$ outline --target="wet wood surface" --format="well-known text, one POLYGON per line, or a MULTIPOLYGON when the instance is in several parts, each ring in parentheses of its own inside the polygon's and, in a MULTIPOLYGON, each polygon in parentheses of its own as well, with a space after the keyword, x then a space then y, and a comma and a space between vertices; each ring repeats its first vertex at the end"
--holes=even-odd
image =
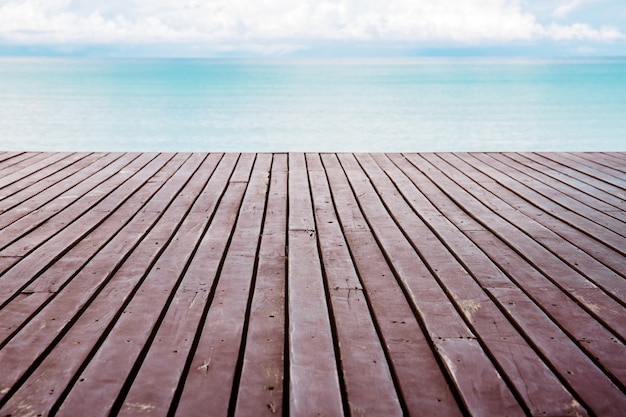
POLYGON ((71 153, 1 152, 0 157, 0 416, 77 415, 91 416, 130 415, 459 416, 622 416, 626 405, 626 153, 414 153, 406 154, 260 153, 71 153))

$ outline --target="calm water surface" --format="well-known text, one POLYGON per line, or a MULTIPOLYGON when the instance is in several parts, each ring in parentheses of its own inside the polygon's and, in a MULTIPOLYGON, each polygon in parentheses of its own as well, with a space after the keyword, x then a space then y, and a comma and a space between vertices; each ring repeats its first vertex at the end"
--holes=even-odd
POLYGON ((626 151, 626 59, 541 60, 537 59, 350 59, 180 60, 113 60, 28 58, 0 58, 0 150, 264 151, 514 151, 537 150, 577 151, 626 151))

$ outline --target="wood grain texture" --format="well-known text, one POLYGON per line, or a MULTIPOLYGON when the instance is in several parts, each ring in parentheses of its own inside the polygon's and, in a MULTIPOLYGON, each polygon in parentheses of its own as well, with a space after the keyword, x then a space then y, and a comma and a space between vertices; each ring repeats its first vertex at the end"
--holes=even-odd
POLYGON ((73 415, 219 415, 484 416, 622 416, 626 403, 626 153, 409 153, 405 154, 263 153, 84 153, 0 152, 0 416, 73 415))

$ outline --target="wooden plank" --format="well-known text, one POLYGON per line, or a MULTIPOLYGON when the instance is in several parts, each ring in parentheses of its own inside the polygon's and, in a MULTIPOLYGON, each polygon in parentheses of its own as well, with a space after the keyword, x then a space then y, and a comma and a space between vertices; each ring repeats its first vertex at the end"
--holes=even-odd
POLYGON ((468 154, 458 154, 461 158, 496 181, 501 185, 514 192, 527 201, 544 211, 554 216, 571 226, 576 228, 615 250, 626 256, 626 239, 614 231, 595 223, 579 213, 569 210, 564 210, 563 207, 553 203, 533 190, 513 179, 503 174, 498 168, 503 168, 494 160, 480 155, 468 154))
POLYGON ((344 411, 334 343, 316 239, 316 233, 304 155, 299 153, 289 154, 289 171, 288 194, 289 198, 288 237, 288 277, 287 282, 288 314, 289 414, 294 416, 309 415, 343 415, 344 411))
POLYGON ((572 167, 571 161, 564 159, 559 159, 558 155, 549 158, 544 154, 533 153, 533 157, 541 163, 552 167, 556 167, 557 171, 563 172, 570 176, 578 179, 618 198, 622 200, 626 200, 626 193, 624 188, 613 185, 577 170, 572 167))
MULTIPOLYGON (((255 284, 255 272, 266 202, 269 173, 271 169, 271 154, 261 154, 257 157, 245 195, 238 214, 236 224, 226 257, 219 273, 219 280, 214 287, 214 294, 205 320, 199 331, 199 340, 191 360, 191 368, 186 376, 176 411, 179 415, 200 416, 205 414, 205 406, 217 415, 232 414, 236 401, 240 371, 240 366, 245 348, 245 342, 242 337, 248 325, 249 315, 248 310, 252 295, 251 290, 255 284)), ((263 404, 253 415, 259 415, 269 409, 263 404)), ((226 240, 225 233, 220 233, 216 238, 226 240)), ((239 184, 231 179, 231 184, 239 184)))
POLYGON ((612 168, 626 173, 626 162, 623 153, 611 153, 603 152, 605 153, 597 152, 591 153, 583 153, 582 156, 587 157, 612 168))
POLYGON ((285 358, 285 303, 287 223, 287 179, 288 175, 286 154, 275 154, 273 160, 265 218, 257 268, 254 292, 250 310, 246 343, 234 415, 244 417, 254 415, 258 416, 283 415, 283 406, 288 388, 285 388, 284 362, 285 358))
POLYGON ((412 415, 457 416, 461 414, 451 387, 446 380, 429 342, 423 331, 390 267, 369 228, 336 156, 328 154, 322 156, 338 215, 359 275, 371 303, 373 312, 388 354, 388 359, 397 381, 399 393, 403 398, 408 413, 412 415))
MULTIPOLYGON (((573 232, 568 234, 568 228, 551 220, 549 214, 541 210, 532 214, 534 210, 531 204, 522 201, 518 203, 514 199, 512 203, 517 209, 500 211, 508 220, 527 233, 530 238, 552 252, 551 253, 560 260, 551 263, 548 267, 558 268, 560 272, 555 274, 546 271, 548 276, 554 275, 555 279, 564 279, 571 284, 565 284, 565 289, 582 288, 589 287, 584 281, 590 281, 594 286, 598 285, 614 296, 614 301, 623 305, 624 286, 626 284, 618 273, 610 270, 605 267, 592 256, 596 256, 614 267, 615 271, 623 271, 623 256, 617 254, 606 248, 596 239, 573 232), (589 251, 591 255, 580 250, 567 240, 562 239, 557 233, 568 236, 571 240, 589 251), (563 268, 562 262, 566 262, 569 267, 579 273, 581 277, 571 274, 567 268, 563 268), (520 213, 529 213, 538 222, 548 227, 543 227, 520 213), (574 284, 578 280, 580 285, 574 284)), ((494 210, 493 204, 500 200, 493 196, 498 195, 511 201, 511 193, 507 193, 507 189, 495 188, 489 184, 483 185, 492 189, 494 194, 490 197, 485 197, 482 193, 476 192, 476 188, 468 183, 468 190, 472 191, 477 199, 483 201, 494 210)), ((492 175, 499 175, 487 166, 471 158, 465 158, 464 162, 472 162, 465 169, 479 169, 483 172, 492 175)), ((528 255, 535 253, 527 250, 528 255)), ((613 313, 614 319, 618 318, 613 313)))
POLYGON ((26 152, 15 156, 10 159, 4 161, 0 166, 0 176, 9 175, 14 172, 28 166, 31 162, 32 163, 39 161, 47 156, 45 153, 39 152, 26 152))
POLYGON ((595 153, 591 157, 592 153, 574 152, 568 152, 561 155, 589 167, 599 171, 604 172, 619 179, 624 180, 624 176, 623 175, 626 171, 626 170, 623 164, 621 164, 621 167, 613 167, 600 161, 601 155, 595 153))
POLYGON ((567 208, 575 211, 595 222, 603 225, 611 230, 615 229, 620 230, 626 226, 626 215, 620 212, 617 208, 589 196, 581 192, 581 190, 560 182, 554 180, 540 172, 533 170, 505 155, 497 154, 489 154, 490 157, 500 162, 505 166, 510 167, 507 171, 509 175, 550 199, 567 208))
MULTIPOLYGON (((92 197, 96 204, 92 206, 90 200, 90 193, 86 194, 87 206, 78 205, 71 207, 80 217, 54 235, 43 245, 39 247, 0 277, 8 282, 3 287, 0 293, 0 303, 4 303, 25 285, 38 276, 40 272, 52 262, 72 248, 76 243, 109 217, 112 212, 123 203, 170 159, 172 155, 162 155, 147 163, 149 161, 139 159, 139 165, 114 181, 115 188, 108 193, 97 190, 92 197), (86 208, 90 209, 85 212, 86 208)), ((54 223, 51 232, 55 232, 60 226, 54 223)))
MULTIPOLYGON (((64 300, 55 301, 47 306, 47 319, 54 320, 58 315, 67 314, 68 305, 78 309, 84 304, 90 305, 74 324, 66 320, 71 326, 59 342, 30 377, 30 381, 36 381, 36 386, 46 387, 46 396, 40 396, 26 385, 16 393, 14 404, 19 404, 20 394, 45 411, 47 404, 57 404, 51 409, 56 409, 77 378, 76 374, 102 341, 102 337, 122 312, 150 269, 165 249, 172 236, 191 209, 192 204, 203 206, 196 213, 211 215, 231 173, 237 156, 226 156, 212 176, 215 165, 220 159, 220 155, 210 155, 201 167, 174 200, 166 203, 167 209, 159 217, 161 199, 152 199, 145 213, 153 213, 158 221, 154 226, 142 224, 140 216, 134 225, 129 225, 132 234, 142 241, 133 248, 135 242, 126 242, 123 234, 117 242, 109 244, 110 251, 104 249, 81 273, 83 279, 74 279, 65 289, 64 300), (131 250, 131 254, 121 259, 114 255, 131 250), (142 230, 149 230, 145 237, 142 230), (206 179, 212 177, 207 186, 206 179)), ((29 323, 30 329, 45 328, 43 321, 39 326, 29 323)), ((33 331, 24 333, 32 338, 33 331)), ((74 315, 81 310, 75 310, 74 315)))
MULTIPOLYGON (((42 294, 36 301, 31 297, 27 300, 15 299, 3 307, 3 320, 0 329, 0 344, 27 318, 43 306, 46 301, 50 299, 70 280, 78 273, 85 264, 123 228, 138 213, 142 216, 141 223, 150 224, 151 216, 146 213, 143 206, 165 183, 172 170, 176 172, 190 155, 177 154, 156 175, 100 225, 83 239, 60 259, 43 272, 36 280, 20 291, 22 295, 42 294)), ((185 181, 190 174, 188 166, 184 166, 178 173, 176 179, 186 176, 185 181)), ((148 207, 155 206, 153 201, 148 207)), ((194 155, 192 162, 198 157, 194 155)), ((125 244, 130 241, 126 237, 125 244)), ((170 183, 167 188, 172 188, 170 183)))
POLYGON ((446 172, 454 177, 458 184, 462 183, 467 190, 493 208, 491 203, 500 199, 528 217, 538 224, 530 222, 520 216, 511 217, 510 221, 567 262, 570 266, 584 275, 607 292, 614 295, 618 301, 626 299, 626 284, 621 277, 625 277, 626 265, 623 257, 597 240, 559 220, 550 214, 530 204, 514 193, 494 182, 484 181, 480 183, 482 187, 477 187, 475 183, 477 178, 487 177, 475 168, 456 156, 449 154, 438 155, 451 166, 455 167, 471 178, 466 180, 463 175, 455 174, 453 170, 447 168, 446 172), (600 263, 613 270, 608 272, 600 263), (482 188, 488 190, 491 194, 483 192, 482 188))
MULTIPOLYGON (((365 175, 352 155, 340 155, 340 160, 373 230, 387 253, 387 257, 401 280, 429 334, 451 378, 456 384, 461 398, 471 413, 499 415, 520 415, 524 414, 513 394, 471 330, 450 301, 442 303, 442 300, 449 300, 449 296, 432 274, 396 224, 394 218, 395 212, 389 213, 370 184, 370 179, 365 175), (475 369, 480 369, 483 376, 480 380, 470 377, 475 369)), ((386 189, 380 196, 387 204, 388 198, 386 189)))
POLYGON ((510 322, 506 306, 491 298, 489 288, 506 288, 511 290, 515 287, 510 281, 480 250, 443 216, 418 217, 423 210, 430 211, 434 208, 409 180, 383 156, 375 156, 378 166, 369 158, 358 156, 359 161, 379 193, 384 191, 386 203, 407 235, 446 290, 487 351, 491 354, 510 382, 515 388, 532 414, 541 415, 584 413, 577 401, 566 389, 510 322), (414 213, 406 206, 412 202, 414 213), (394 191, 394 185, 403 196, 394 191), (392 177, 393 183, 384 173, 392 177))
MULTIPOLYGON (((553 279, 554 282, 573 296, 594 315, 605 323, 622 339, 626 333, 626 323, 620 318, 624 312, 623 304, 598 289, 596 285, 562 260, 562 256, 557 250, 554 254, 537 242, 541 237, 540 233, 527 234, 519 233, 519 230, 506 220, 513 219, 518 223, 522 223, 522 230, 533 222, 513 209, 496 211, 501 216, 493 216, 494 211, 487 209, 485 205, 499 201, 495 199, 483 199, 476 196, 471 197, 467 190, 462 190, 440 171, 427 162, 426 169, 421 170, 441 187, 448 186, 447 194, 453 198, 468 211, 476 213, 473 217, 480 216, 485 227, 489 222, 489 229, 525 256, 529 262, 553 279), (456 194, 452 190, 459 190, 456 194)), ((429 155, 425 155, 421 158, 414 159, 414 166, 416 161, 420 164, 427 159, 437 161, 429 155)))
POLYGON ((59 182, 75 173, 82 168, 94 162, 105 155, 103 153, 97 154, 91 154, 75 153, 70 157, 63 160, 62 163, 58 163, 50 167, 27 177, 0 191, 0 214, 12 209, 32 197, 54 186, 59 182))
MULTIPOLYGON (((157 254, 161 249, 154 238, 164 237, 164 230, 169 235, 170 229, 184 213, 185 205, 191 204, 180 197, 182 205, 174 203, 169 209, 169 214, 159 218, 158 211, 162 203, 156 198, 147 203, 148 211, 136 217, 124 227, 128 233, 120 233, 105 246, 62 290, 59 294, 38 313, 2 350, 1 360, 11 362, 11 371, 2 375, 3 390, 16 390, 17 382, 32 371, 31 380, 37 382, 24 385, 7 407, 16 407, 25 398, 35 407, 47 410, 62 393, 64 388, 109 324, 106 317, 116 316, 115 302, 124 303, 124 289, 132 288, 134 279, 139 280, 143 274, 137 274, 137 267, 131 262, 136 258, 141 259, 140 268, 149 268, 152 253, 157 254), (132 251, 147 230, 151 230, 148 239, 142 240, 143 250, 136 249, 125 264, 127 253, 132 251), (31 386, 46 387, 46 396, 39 395, 39 391, 33 391, 31 386), (29 370, 29 365, 42 360, 41 367, 29 370), (95 299, 94 304, 81 316, 81 310, 95 299), (94 299, 102 290, 105 295, 100 298, 94 299), (155 228, 150 228, 156 220, 160 220, 155 228), (51 354, 44 356, 50 348, 51 354)), ((180 175, 160 189, 159 193, 171 193, 181 186, 180 180, 186 181, 188 172, 182 170, 180 175)), ((140 203, 135 209, 141 208, 140 203)))
POLYGON ((624 189, 626 188, 626 181, 620 173, 598 165, 572 154, 559 153, 549 152, 551 153, 543 152, 538 154, 556 162, 560 162, 576 170, 619 188, 624 189))
POLYGON ((13 170, 5 175, 0 175, 0 189, 3 189, 21 180, 52 166, 69 157, 72 153, 66 152, 64 153, 46 153, 42 154, 43 158, 36 161, 29 160, 30 164, 19 170, 13 170))
MULTIPOLYGON (((71 191, 73 187, 101 170, 105 169, 117 159, 121 158, 121 154, 110 154, 86 165, 78 165, 77 170, 72 172, 70 176, 65 178, 52 186, 44 189, 30 197, 19 200, 16 198, 10 198, 6 207, 12 210, 6 210, 0 214, 0 229, 7 227, 24 216, 30 214, 39 208, 49 203, 61 195, 66 199, 70 199, 72 195, 71 191)), ((0 240, 1 245, 0 248, 6 245, 6 240, 0 240)), ((57 200, 56 204, 60 204, 57 200)), ((79 189, 74 191, 81 191, 79 189)))
MULTIPOLYGON (((0 243, 3 253, 8 245, 13 243, 45 222, 52 224, 49 219, 62 211, 77 201, 81 201, 72 208, 80 213, 85 207, 90 194, 95 189, 102 188, 109 184, 120 184, 128 175, 119 175, 120 170, 126 165, 136 161, 137 155, 128 155, 101 167, 96 171, 88 170, 90 176, 82 181, 75 187, 54 196, 53 200, 48 200, 49 194, 41 195, 27 201, 28 206, 33 204, 38 208, 34 209, 26 206, 8 213, 9 214, 15 213, 15 217, 5 214, 1 218, 5 222, 2 232, 2 239, 0 243), (26 210, 25 215, 19 213, 26 210)), ((29 245, 20 244, 12 245, 14 252, 16 247, 20 249, 29 245)), ((74 218, 68 215, 64 217, 70 221, 74 218)), ((100 198, 104 196, 105 191, 100 191, 100 198)), ((145 157, 139 161, 146 164, 145 157)), ((134 164, 138 170, 141 165, 134 164)), ((18 254, 24 254, 23 248, 18 254)))
POLYGON ((0 169, 4 169, 5 166, 7 166, 11 164, 10 160, 16 157, 24 154, 26 152, 16 151, 4 151, 0 156, 0 169))
MULTIPOLYGON (((461 208, 439 204, 447 198, 434 184, 428 185, 419 171, 403 159, 393 156, 394 161, 414 182, 419 180, 420 189, 429 200, 424 200, 419 194, 406 192, 407 199, 419 214, 425 206, 433 204, 441 208, 445 218, 433 216, 427 220, 458 257, 470 268, 474 276, 514 321, 522 322, 517 326, 530 337, 526 338, 541 352, 552 352, 544 355, 552 366, 565 374, 573 362, 586 363, 586 359, 581 357, 579 350, 583 349, 613 375, 616 380, 623 380, 626 367, 624 345, 616 342, 616 338, 591 316, 559 289, 489 231, 464 231, 477 246, 466 240, 454 243, 458 236, 446 237, 447 222, 463 225, 463 217, 469 217, 461 208), (512 285, 505 285, 495 278, 498 274, 491 265, 491 260, 507 273, 509 279, 522 289, 523 293, 512 285), (515 299, 512 304, 499 301, 504 289, 509 299, 515 299), (531 317, 535 318, 534 326, 530 327, 523 324, 531 317), (523 305, 526 310, 522 313, 513 309, 520 310, 519 305, 523 305), (568 336, 578 342, 578 347, 572 344, 568 336), (538 304, 532 306, 526 295, 538 304), (555 342, 561 351, 553 351, 555 342), (539 306, 550 318, 538 310, 539 306), (564 335, 559 326, 569 333, 564 335), (557 327, 549 320, 556 320, 557 327), (537 333, 536 328, 546 329, 537 333), (488 260, 482 250, 489 256, 488 260), (473 246, 478 252, 472 251, 473 246)), ((399 175, 395 175, 396 185, 405 182, 399 175)), ((477 317, 480 325, 490 321, 484 317, 477 317)), ((484 313, 473 306, 472 315, 484 313)), ((569 404, 571 401, 556 401, 552 404, 569 404)), ((598 369, 591 371, 589 375, 598 375, 598 369)), ((508 336, 506 343, 515 343, 508 336)), ((386 167, 388 173, 395 171, 386 167)), ((538 378, 531 378, 535 384, 538 378)), ((490 319, 493 314, 486 314, 490 319)), ((528 382, 528 377, 522 380, 528 382)))
POLYGON ((161 154, 0 152, 0 415, 8 415, 260 415, 534 415, 622 415, 626 405, 626 258, 624 153, 252 154, 161 154))
POLYGON ((318 155, 307 154, 307 164, 315 218, 315 229, 321 256, 326 288, 329 296, 339 349, 340 360, 348 405, 352 414, 400 416, 403 412, 377 331, 370 313, 370 309, 337 218, 325 174, 318 155))
MULTIPOLYGON (((153 342, 159 325, 174 299, 174 295, 203 235, 213 216, 211 210, 206 215, 205 208, 207 201, 197 200, 194 204, 199 210, 191 210, 169 242, 123 310, 117 321, 78 378, 68 395, 60 406, 58 415, 107 415, 119 407, 118 397, 127 391, 127 381, 130 383, 148 349, 153 342)), ((219 202, 232 216, 232 208, 239 206, 245 185, 239 184, 227 188, 223 198, 219 202)), ((249 165, 239 163, 236 169, 250 170, 249 165)), ((216 203, 212 198, 209 202, 210 208, 215 208, 216 203)))
MULTIPOLYGON (((570 348, 571 355, 566 355, 568 362, 563 364, 566 368, 560 372, 561 377, 568 381, 583 401, 585 405, 595 412, 614 414, 620 406, 614 405, 618 402, 626 401, 626 397, 623 396, 613 382, 586 357, 576 348, 570 348), (576 363, 576 371, 569 368, 576 363), (590 385, 589 378, 594 378, 594 383, 590 385)), ((512 230, 505 232, 498 230, 498 226, 502 224, 498 216, 481 212, 479 203, 467 197, 466 192, 456 186, 425 160, 414 155, 409 155, 414 167, 418 168, 425 175, 438 185, 449 197, 453 199, 476 219, 480 220, 486 227, 510 245, 515 242, 517 234, 512 230)), ((558 344, 545 346, 552 351, 550 357, 555 361, 561 358, 561 348, 567 347, 567 343, 563 345, 558 344)), ((527 254, 533 252, 528 246, 517 246, 517 250, 521 253, 527 254)), ((522 327, 526 332, 534 330, 544 330, 534 322, 532 327, 522 327)), ((542 340, 553 336, 547 331, 543 338, 537 340, 542 340)), ((537 268, 537 261, 532 263, 537 268)), ((529 317, 525 324, 529 325, 529 317)))
POLYGON ((584 181, 590 177, 585 176, 574 170, 566 171, 573 175, 568 175, 562 171, 562 166, 532 153, 507 153, 506 156, 516 161, 534 169, 552 178, 560 181, 569 185, 575 189, 584 193, 612 206, 605 211, 617 211, 622 209, 626 203, 625 200, 594 186, 589 182, 584 181))

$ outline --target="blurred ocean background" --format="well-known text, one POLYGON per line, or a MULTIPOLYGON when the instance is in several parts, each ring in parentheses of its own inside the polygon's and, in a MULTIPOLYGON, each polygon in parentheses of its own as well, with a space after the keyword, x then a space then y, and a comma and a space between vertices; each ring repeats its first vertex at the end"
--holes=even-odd
POLYGON ((0 150, 93 151, 530 151, 626 151, 626 58, 554 59, 471 58, 301 59, 136 59, 42 58, 0 58, 0 150))

